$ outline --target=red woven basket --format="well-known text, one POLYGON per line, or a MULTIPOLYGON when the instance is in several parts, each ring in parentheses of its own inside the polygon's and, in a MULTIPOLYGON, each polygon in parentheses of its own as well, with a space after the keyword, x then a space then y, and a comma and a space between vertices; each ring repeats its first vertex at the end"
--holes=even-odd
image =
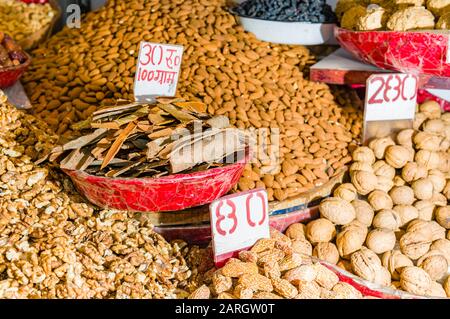
POLYGON ((4 68, 0 68, 0 89, 3 89, 11 86, 15 84, 27 69, 31 62, 31 57, 25 52, 24 52, 27 58, 25 62, 17 66, 6 67, 4 68))

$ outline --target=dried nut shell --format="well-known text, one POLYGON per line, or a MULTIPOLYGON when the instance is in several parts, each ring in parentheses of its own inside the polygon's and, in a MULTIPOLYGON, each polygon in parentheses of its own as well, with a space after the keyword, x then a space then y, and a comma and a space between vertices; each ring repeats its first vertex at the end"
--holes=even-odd
POLYGON ((407 162, 410 157, 410 152, 406 147, 398 145, 392 145, 394 146, 390 146, 386 149, 385 158, 386 162, 393 167, 397 169, 401 168, 406 165, 407 162))
POLYGON ((368 227, 372 224, 372 222, 374 215, 374 211, 372 207, 365 201, 357 199, 356 199, 351 202, 351 203, 355 210, 356 216, 356 220, 357 220, 368 227))
POLYGON ((400 281, 393 281, 392 280, 391 285, 390 287, 396 290, 400 290, 401 288, 401 286, 400 281))
POLYGON ((367 238, 368 229, 366 225, 360 222, 355 219, 350 223, 346 225, 341 228, 341 231, 343 231, 351 229, 357 230, 357 231, 361 238, 361 240, 365 240, 366 236, 367 238))
POLYGON ((414 191, 411 187, 405 186, 395 186, 390 190, 389 195, 391 197, 392 201, 395 205, 411 205, 413 204, 415 200, 414 195, 414 191))
POLYGON ((373 251, 363 246, 360 250, 352 254, 350 260, 352 269, 355 274, 360 277, 369 281, 374 282, 378 268, 381 267, 381 262, 377 255, 373 251))
POLYGON ((390 196, 386 193, 380 190, 375 190, 369 194, 368 199, 369 202, 376 212, 377 211, 384 209, 392 209, 393 207, 393 202, 390 196))
POLYGON ((394 187, 394 183, 392 179, 382 176, 377 176, 378 181, 375 189, 383 191, 387 193, 394 187))
POLYGON ((331 270, 324 266, 319 263, 313 264, 317 274, 317 275, 315 279, 315 282, 319 284, 320 286, 329 290, 331 290, 334 285, 339 282, 339 277, 331 270))
POLYGON ((365 171, 371 173, 373 173, 373 169, 371 164, 366 162, 355 162, 350 166, 349 170, 350 172, 359 171, 365 171))
POLYGON ((333 223, 337 225, 344 225, 349 223, 356 218, 356 214, 355 210, 350 203, 342 199, 334 197, 330 197, 323 200, 320 204, 319 209, 321 216, 327 219, 333 223))
POLYGON ((419 219, 415 219, 409 223, 406 229, 407 232, 422 232, 424 233, 432 239, 433 236, 431 223, 428 221, 423 220, 419 219))
POLYGON ((399 227, 402 227, 406 225, 411 221, 415 219, 419 218, 419 213, 418 209, 411 205, 397 205, 393 207, 393 210, 397 213, 400 218, 400 223, 399 227))
POLYGON ((428 200, 423 200, 421 201, 417 201, 414 203, 414 207, 418 209, 419 215, 419 219, 430 221, 432 218, 434 213, 435 205, 435 204, 428 200))
POLYGON ((314 281, 308 281, 304 282, 300 282, 298 285, 298 289, 299 293, 295 298, 296 299, 316 299, 320 298, 321 291, 321 287, 314 281))
POLYGON ((441 284, 438 283, 433 281, 431 284, 430 288, 427 292, 426 295, 428 296, 435 297, 446 298, 447 297, 446 292, 444 288, 441 284))
POLYGON ((442 110, 438 102, 432 100, 428 100, 419 105, 419 112, 423 114, 428 118, 426 119, 437 119, 441 117, 442 110))
POLYGON ((374 154, 377 159, 381 159, 384 158, 385 152, 385 151, 388 146, 395 145, 395 143, 390 137, 386 137, 384 138, 379 138, 372 140, 369 144, 369 148, 372 149, 372 150, 374 154))
POLYGON ((425 295, 430 288, 432 280, 428 273, 421 268, 412 266, 407 267, 403 268, 400 278, 401 287, 406 291, 415 294, 421 295, 425 295))
POLYGON ((345 229, 338 234, 336 238, 336 243, 338 251, 340 256, 344 258, 356 251, 360 250, 364 243, 365 237, 363 237, 357 227, 350 227, 352 228, 345 229))
POLYGON ((287 229, 285 233, 285 235, 292 239, 298 239, 305 238, 306 225, 299 223, 293 223, 295 224, 291 224, 287 229))
POLYGON ((381 254, 387 251, 391 250, 395 247, 396 239, 394 231, 387 229, 382 229, 378 228, 369 232, 366 239, 366 243, 367 247, 377 254, 381 254))
POLYGON ((443 191, 444 196, 446 196, 447 200, 450 200, 450 178, 447 182, 443 191))
POLYGON ((188 296, 188 299, 209 299, 211 294, 210 290, 206 285, 202 285, 193 292, 192 293, 192 294, 188 296))
POLYGON ((382 267, 378 267, 378 268, 375 275, 374 283, 384 286, 389 287, 391 283, 391 275, 389 271, 386 268, 382 267))
POLYGON ((360 299, 363 297, 361 292, 360 292, 355 288, 351 285, 345 282, 338 282, 332 289, 332 291, 336 293, 336 297, 340 299, 360 299))
POLYGON ((446 230, 445 228, 441 226, 435 221, 429 221, 430 228, 432 233, 432 241, 434 241, 439 239, 443 239, 445 238, 446 230))
POLYGON ((401 177, 397 175, 398 176, 395 176, 393 180, 394 186, 402 186, 406 185, 406 183, 401 177))
POLYGON ((420 258, 417 262, 417 266, 421 268, 427 272, 430 276, 432 280, 439 281, 443 279, 447 274, 448 268, 448 264, 447 260, 440 251, 430 251, 420 258))
POLYGON ((443 191, 446 184, 446 179, 444 173, 437 169, 433 169, 428 172, 428 179, 432 182, 433 186, 433 191, 437 193, 441 193, 443 191))
POLYGON ((387 209, 383 209, 377 213, 373 220, 373 222, 372 226, 376 228, 382 228, 390 230, 395 231, 399 228, 402 222, 400 216, 393 210, 387 209))
POLYGON ((433 194, 433 184, 429 178, 422 178, 413 182, 411 186, 414 192, 415 197, 421 200, 427 200, 431 198, 433 194))
POLYGON ((300 238, 292 240, 292 245, 291 247, 293 252, 300 254, 303 254, 311 256, 312 254, 313 249, 311 243, 305 238, 300 238))
POLYGON ((333 193, 334 197, 337 197, 350 202, 357 198, 357 192, 355 187, 350 183, 345 183, 338 186, 333 193))
POLYGON ((434 133, 436 134, 440 134, 444 131, 445 127, 445 122, 441 119, 429 119, 431 120, 428 120, 423 124, 423 128, 422 128, 424 132, 434 133))
POLYGON ((405 267, 409 266, 413 266, 413 262, 406 256, 403 254, 398 250, 392 250, 384 253, 381 259, 382 261, 382 265, 386 268, 387 268, 391 275, 393 279, 398 280, 400 277, 401 270, 405 267))
POLYGON ((395 175, 395 169, 384 161, 382 160, 377 160, 372 166, 374 174, 378 176, 383 176, 390 179, 393 179, 395 175))
POLYGON ((434 169, 438 169, 441 163, 441 159, 439 153, 437 152, 426 150, 419 150, 415 155, 415 160, 419 165, 423 166, 428 170, 434 169))
POLYGON ((372 165, 375 161, 375 157, 374 153, 370 148, 365 146, 362 146, 355 149, 352 154, 353 161, 366 162, 372 165))
POLYGON ((446 293, 447 297, 450 297, 450 276, 448 276, 445 280, 443 286, 446 293))
POLYGON ((306 238, 313 244, 321 242, 329 242, 334 238, 336 234, 336 230, 334 224, 329 220, 325 218, 319 218, 308 223, 306 227, 306 238))
POLYGON ((297 285, 301 282, 307 282, 314 281, 317 275, 315 268, 313 265, 302 265, 300 266, 287 271, 283 276, 283 279, 287 280, 291 283, 295 285, 297 285))
POLYGON ((410 183, 421 178, 423 178, 427 177, 428 172, 425 166, 420 165, 415 162, 408 162, 402 169, 401 177, 407 182, 410 183))
POLYGON ((412 129, 403 129, 405 130, 401 130, 397 135, 396 139, 398 144, 399 144, 406 147, 412 147, 413 145, 413 140, 414 130, 412 129))
POLYGON ((337 248, 333 243, 327 242, 319 242, 315 247, 313 251, 313 256, 314 256, 320 259, 328 262, 332 264, 336 264, 338 262, 339 258, 339 253, 337 248))
POLYGON ((433 195, 430 200, 434 205, 441 207, 443 207, 447 205, 447 199, 443 194, 439 193, 433 193, 433 195))
POLYGON ((443 207, 438 207, 435 212, 435 217, 440 226, 444 227, 446 229, 450 229, 450 206, 445 206, 443 207))
POLYGON ((427 116, 425 114, 421 113, 416 113, 413 123, 413 129, 415 130, 419 130, 423 123, 427 120, 427 116))
POLYGON ((378 183, 378 180, 376 175, 372 173, 363 171, 355 171, 350 174, 351 176, 351 181, 357 190, 359 194, 363 195, 367 195, 369 193, 374 190, 378 183))
POLYGON ((421 149, 428 150, 432 151, 439 150, 442 139, 442 137, 432 133, 424 132, 419 132, 414 136, 413 141, 415 144, 416 149, 421 149))
POLYGON ((421 232, 408 232, 400 238, 400 248, 402 253, 406 255, 409 259, 415 260, 419 258, 429 251, 431 243, 431 235, 421 232))
POLYGON ((352 269, 350 261, 343 259, 341 259, 337 264, 338 267, 342 269, 351 273, 352 271, 352 269))
POLYGON ((450 264, 450 240, 443 238, 444 239, 439 239, 433 242, 431 246, 430 247, 430 251, 440 251, 446 258, 448 263, 450 264))

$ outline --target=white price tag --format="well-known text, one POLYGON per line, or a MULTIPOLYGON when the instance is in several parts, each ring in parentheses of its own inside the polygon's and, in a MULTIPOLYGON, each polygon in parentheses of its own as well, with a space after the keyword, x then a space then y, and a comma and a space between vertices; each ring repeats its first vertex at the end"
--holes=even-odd
POLYGON ((136 101, 152 101, 159 96, 166 96, 170 97, 175 96, 180 70, 183 52, 183 47, 178 45, 150 43, 151 42, 141 42, 136 70, 134 85, 134 93, 136 101))
POLYGON ((268 202, 266 190, 260 189, 256 189, 250 191, 234 194, 220 198, 210 204, 210 209, 212 237, 215 264, 219 266, 223 265, 227 259, 231 258, 238 252, 253 246, 258 239, 270 237, 269 225, 268 202))
POLYGON ((366 91, 364 119, 366 121, 402 120, 407 119, 414 119, 417 96, 418 84, 418 80, 417 76, 406 74, 377 74, 369 77, 366 83, 366 91))

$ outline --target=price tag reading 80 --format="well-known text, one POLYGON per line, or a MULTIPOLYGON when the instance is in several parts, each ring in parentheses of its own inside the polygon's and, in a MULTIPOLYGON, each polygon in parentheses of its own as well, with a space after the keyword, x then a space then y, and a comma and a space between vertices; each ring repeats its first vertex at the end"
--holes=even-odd
POLYGON ((213 240, 214 258, 216 265, 222 264, 236 252, 252 246, 259 238, 269 238, 270 234, 269 229, 269 222, 267 194, 265 190, 259 189, 226 196, 217 200, 210 204, 211 226, 213 240))
POLYGON ((413 119, 416 105, 418 85, 418 80, 416 76, 407 74, 379 74, 370 76, 367 81, 366 90, 365 117, 365 121, 398 120, 409 119, 413 119))

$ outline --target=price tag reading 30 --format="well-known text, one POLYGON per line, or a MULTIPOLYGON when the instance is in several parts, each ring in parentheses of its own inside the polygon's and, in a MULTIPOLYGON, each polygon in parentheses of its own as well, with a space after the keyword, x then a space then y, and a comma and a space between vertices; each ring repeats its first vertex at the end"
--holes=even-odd
POLYGON ((211 228, 212 232, 214 255, 214 259, 217 266, 221 266, 225 261, 239 251, 251 247, 258 239, 270 237, 269 225, 268 204, 267 194, 265 190, 259 189, 248 191, 223 197, 215 201, 210 204, 211 228))
POLYGON ((178 45, 160 44, 145 42, 141 42, 136 70, 134 85, 134 94, 137 101, 152 101, 159 96, 166 96, 170 97, 175 96, 182 58, 183 52, 183 47, 178 45))

